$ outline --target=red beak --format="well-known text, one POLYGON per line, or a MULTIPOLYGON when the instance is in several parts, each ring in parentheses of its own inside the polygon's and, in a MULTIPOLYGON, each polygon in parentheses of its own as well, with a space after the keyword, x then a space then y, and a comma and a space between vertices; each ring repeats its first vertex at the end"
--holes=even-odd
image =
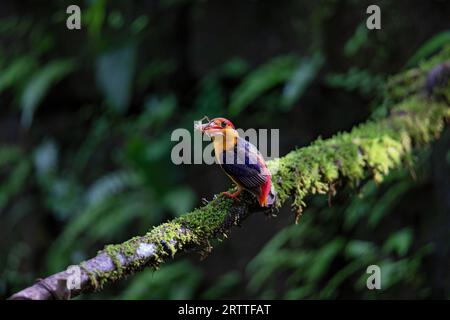
POLYGON ((223 129, 221 128, 223 127, 219 126, 213 122, 208 122, 210 123, 203 124, 201 127, 201 131, 204 132, 205 132, 212 129, 223 129))

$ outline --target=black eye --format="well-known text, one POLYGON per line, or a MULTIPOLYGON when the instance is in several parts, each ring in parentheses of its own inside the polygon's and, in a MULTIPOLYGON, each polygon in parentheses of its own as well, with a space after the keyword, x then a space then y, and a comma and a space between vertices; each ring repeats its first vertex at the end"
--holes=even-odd
POLYGON ((224 128, 226 127, 226 122, 224 121, 221 122, 221 127, 224 128))

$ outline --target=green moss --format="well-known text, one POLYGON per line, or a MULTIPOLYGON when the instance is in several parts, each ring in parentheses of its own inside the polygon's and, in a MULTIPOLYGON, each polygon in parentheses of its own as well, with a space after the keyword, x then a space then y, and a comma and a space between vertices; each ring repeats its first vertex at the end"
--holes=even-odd
MULTIPOLYGON (((385 90, 385 99, 387 103, 395 103, 403 100, 413 95, 421 92, 424 88, 426 76, 431 69, 440 63, 450 60, 450 44, 442 49, 439 53, 427 60, 422 62, 418 67, 419 68, 412 69, 389 78, 385 90)), ((447 89, 447 95, 449 92, 447 89)))
POLYGON ((357 182, 364 178, 371 177, 377 182, 381 182, 390 170, 400 165, 411 151, 413 145, 418 146, 425 144, 435 138, 442 131, 444 124, 444 119, 449 117, 448 105, 437 103, 420 95, 416 95, 406 99, 392 109, 392 116, 376 121, 370 121, 356 127, 349 133, 340 133, 325 141, 320 139, 308 147, 293 151, 283 158, 269 164, 269 169, 275 168, 274 182, 279 195, 279 206, 290 196, 294 196, 294 208, 300 213, 305 205, 304 199, 305 195, 329 193, 331 184, 338 179, 342 179, 352 182, 357 182))
POLYGON ((94 290, 94 291, 98 290, 100 286, 94 273, 90 271, 87 267, 85 262, 81 262, 79 265, 81 269, 83 269, 86 273, 87 274, 90 281, 91 286, 94 290))
MULTIPOLYGON (((386 101, 382 105, 389 108, 386 117, 373 119, 353 128, 351 132, 337 134, 326 140, 318 139, 309 146, 292 151, 282 158, 269 161, 268 167, 272 173, 272 181, 277 194, 276 208, 282 206, 288 198, 292 197, 297 219, 306 205, 305 196, 317 194, 326 194, 333 195, 335 191, 333 186, 340 180, 354 185, 363 179, 371 178, 379 183, 394 168, 406 162, 411 163, 411 152, 413 148, 422 146, 437 138, 444 127, 445 122, 450 116, 450 107, 444 102, 425 97, 422 90, 426 73, 439 61, 450 58, 450 46, 432 63, 423 64, 417 69, 402 74, 392 78, 387 85, 386 101)), ((109 245, 102 251, 109 255, 117 269, 111 272, 88 271, 89 276, 94 287, 100 287, 107 282, 116 280, 148 265, 157 269, 162 262, 187 246, 197 246, 206 251, 210 250, 209 239, 224 233, 223 224, 234 202, 225 196, 218 196, 206 205, 191 212, 153 228, 144 236, 136 237, 118 245, 109 245), (155 246, 150 257, 139 256, 139 247, 144 244, 155 246), (119 255, 127 260, 126 265, 121 265, 119 255)), ((450 86, 444 89, 445 96, 450 96, 450 86)))
POLYGON ((109 256, 112 260, 116 269, 116 273, 113 275, 117 277, 117 279, 121 277, 124 271, 124 269, 119 259, 119 255, 121 254, 122 250, 122 246, 114 245, 107 245, 104 250, 109 256))

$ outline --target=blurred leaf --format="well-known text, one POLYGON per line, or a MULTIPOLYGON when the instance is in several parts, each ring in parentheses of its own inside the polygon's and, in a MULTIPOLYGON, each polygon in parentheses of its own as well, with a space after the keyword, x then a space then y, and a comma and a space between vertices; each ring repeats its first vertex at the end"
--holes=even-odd
POLYGON ((163 127, 166 123, 174 113, 177 107, 177 101, 175 95, 170 95, 160 99, 156 97, 152 96, 146 99, 144 106, 144 114, 143 112, 138 120, 140 128, 145 128, 153 126, 163 127))
POLYGON ((31 125, 34 113, 37 107, 52 86, 63 78, 73 70, 74 66, 73 60, 67 59, 62 60, 57 60, 49 63, 42 68, 33 75, 24 89, 21 98, 22 117, 21 120, 23 126, 28 127, 31 125))
POLYGON ((80 206, 80 197, 82 193, 82 186, 72 177, 62 176, 64 177, 45 176, 41 181, 43 187, 46 194, 45 195, 46 206, 50 209, 56 218, 62 221, 66 220, 72 216, 80 206))
POLYGON ((202 294, 202 299, 220 299, 226 297, 229 292, 234 288, 238 286, 242 278, 239 272, 235 271, 231 271, 223 275, 209 288, 202 294))
POLYGON ((51 140, 47 140, 37 147, 34 153, 34 162, 36 170, 38 177, 43 178, 55 172, 57 168, 58 160, 58 152, 56 144, 51 140))
POLYGON ((307 277, 309 281, 315 281, 321 278, 330 266, 332 261, 339 252, 340 252, 344 245, 344 240, 341 238, 336 238, 326 244, 318 250, 311 263, 315 267, 304 271, 307 273, 307 277))
POLYGON ((0 215, 2 210, 13 196, 19 193, 25 187, 25 183, 29 177, 31 169, 31 165, 28 158, 24 156, 24 155, 20 149, 13 146, 9 146, 0 146, 0 172, 2 179, 0 186, 0 215), (6 174, 2 175, 4 171, 6 174))
POLYGON ((92 205, 98 203, 111 196, 118 193, 131 186, 136 186, 139 180, 137 176, 132 172, 128 171, 115 171, 108 174, 96 180, 87 190, 85 194, 85 200, 88 205, 92 205))
POLYGON ((241 112, 257 98, 270 89, 285 82, 291 78, 299 63, 299 59, 297 57, 290 55, 275 58, 248 74, 240 85, 232 94, 229 109, 230 113, 235 116, 241 112))
POLYGON ((413 185, 412 181, 408 180, 400 180, 388 189, 383 196, 378 199, 371 209, 370 215, 368 217, 368 226, 374 228, 386 214, 390 212, 396 204, 400 201, 402 197, 406 192, 410 190, 413 185))
POLYGON ((30 74, 35 69, 36 65, 36 61, 31 57, 25 56, 18 58, 14 59, 6 68, 0 71, 0 94, 4 90, 16 84, 21 84, 24 80, 26 76, 30 74))
POLYGON ((135 33, 138 33, 144 30, 147 26, 149 22, 149 19, 147 15, 142 15, 138 17, 131 23, 130 29, 135 33))
POLYGON ((367 70, 352 67, 345 73, 331 73, 326 75, 325 82, 329 87, 344 89, 349 91, 353 91, 357 90, 361 95, 370 97, 375 96, 380 93, 383 87, 384 82, 384 78, 382 75, 372 74, 367 70))
POLYGON ((404 256, 407 252, 411 245, 413 240, 413 232, 411 228, 405 228, 400 230, 389 236, 389 238, 385 242, 383 246, 383 250, 385 253, 389 253, 393 251, 397 253, 400 256, 404 256))
POLYGON ((274 274, 281 269, 288 267, 298 269, 301 273, 301 277, 305 274, 301 266, 305 265, 312 257, 311 252, 306 250, 298 251, 284 248, 300 235, 307 233, 311 226, 307 224, 309 218, 305 217, 300 226, 296 225, 289 226, 279 231, 260 251, 247 266, 246 271, 250 278, 248 285, 249 289, 255 292, 261 288, 269 280, 274 277, 274 274))
POLYGON ((350 57, 354 56, 358 51, 368 43, 368 33, 369 29, 366 26, 365 20, 364 22, 359 25, 358 26, 355 31, 351 38, 347 41, 344 47, 344 52, 345 56, 350 57))
POLYGON ((339 292, 339 286, 354 273, 361 269, 361 261, 357 259, 352 262, 348 264, 333 275, 331 279, 327 282, 326 286, 320 291, 319 298, 322 299, 327 299, 334 298, 339 292))
MULTIPOLYGON (((402 270, 405 262, 401 260, 397 261, 393 261, 389 259, 385 259, 380 262, 379 265, 381 272, 382 289, 385 290, 391 287, 401 279, 409 271, 405 270, 402 270)), ((363 273, 360 279, 355 283, 355 287, 362 289, 366 287, 367 275, 366 273, 363 273)))
MULTIPOLYGON (((102 242, 117 240, 119 234, 124 234, 128 235, 127 228, 131 222, 136 221, 143 224, 144 231, 150 226, 160 222, 161 212, 154 198, 151 194, 145 191, 137 191, 125 192, 114 199, 105 200, 110 206, 106 208, 102 214, 100 219, 96 219, 90 228, 86 232, 89 237, 94 240, 101 239, 102 242), (147 219, 137 219, 137 218, 147 217, 147 219)), ((139 233, 140 229, 134 232, 139 233)))
POLYGON ((229 77, 234 78, 242 76, 244 73, 248 71, 249 67, 248 63, 244 60, 241 58, 232 58, 222 66, 222 73, 225 77, 229 77))
POLYGON ((247 287, 252 291, 255 292, 259 290, 268 282, 287 265, 290 265, 291 260, 294 259, 298 264, 299 260, 301 264, 307 261, 310 255, 304 254, 294 254, 290 250, 280 249, 275 252, 266 249, 263 253, 259 253, 247 266, 247 272, 250 276, 250 280, 247 287))
POLYGON ((128 45, 123 47, 103 53, 97 60, 96 77, 98 85, 100 89, 105 97, 108 104, 114 111, 121 113, 126 112, 128 108, 131 99, 132 85, 136 61, 136 47, 133 45, 128 45))
POLYGON ((0 294, 6 294, 5 289, 7 289, 15 291, 20 289, 25 286, 32 281, 33 277, 32 273, 25 270, 21 270, 21 266, 25 260, 29 257, 31 249, 25 242, 20 241, 12 245, 11 249, 7 253, 5 258, 4 265, 2 265, 3 269, 0 273, 0 294))
POLYGON ((353 240, 349 242, 348 242, 345 249, 345 253, 347 257, 352 258, 357 258, 363 256, 368 256, 372 255, 376 253, 375 247, 373 243, 367 241, 353 240))
POLYGON ((92 124, 91 128, 89 128, 87 133, 86 133, 84 141, 77 152, 73 162, 74 164, 74 170, 77 174, 83 171, 88 163, 89 159, 98 154, 98 149, 102 142, 110 138, 112 133, 112 127, 111 120, 106 116, 99 116, 92 124))
POLYGON ((343 226, 345 230, 349 230, 352 228, 364 217, 371 214, 371 208, 375 199, 375 196, 378 189, 376 184, 374 181, 370 181, 365 184, 361 190, 360 195, 354 198, 350 203, 345 210, 344 215, 344 221, 343 226))
POLYGON ((310 58, 306 58, 301 62, 299 67, 296 70, 289 81, 285 84, 283 91, 281 105, 283 111, 288 111, 297 100, 301 97, 317 75, 324 62, 324 58, 321 54, 317 54, 310 58))
POLYGON ((79 203, 79 197, 81 193, 81 188, 73 177, 65 176, 58 177, 58 168, 59 152, 58 147, 52 139, 48 139, 38 145, 33 154, 34 167, 35 167, 38 185, 39 185, 44 196, 46 206, 58 220, 66 220, 72 214, 74 209, 78 207, 79 203))
POLYGON ((8 17, 4 17, 1 19, 0 20, 0 33, 11 32, 16 31, 18 23, 19 23, 19 17, 15 16, 10 16, 8 17))
POLYGON ((54 39, 53 34, 49 32, 45 29, 43 25, 38 24, 38 25, 34 24, 30 31, 30 44, 33 49, 32 54, 37 57, 42 55, 48 52, 54 48, 54 39))
POLYGON ((304 285, 306 286, 301 286, 288 290, 285 295, 285 299, 292 300, 296 300, 303 299, 309 296, 315 290, 314 286, 310 285, 304 285))
POLYGON ((196 198, 194 193, 190 188, 186 187, 177 187, 172 190, 164 197, 163 202, 168 209, 174 214, 172 215, 178 216, 185 213, 190 211, 193 207, 196 201, 196 198))
POLYGON ((206 115, 219 114, 223 114, 225 107, 225 100, 224 91, 220 84, 219 80, 215 77, 205 77, 201 82, 200 87, 200 91, 196 99, 195 104, 198 114, 206 115))
POLYGON ((108 17, 108 22, 110 26, 116 29, 120 29, 123 25, 124 23, 124 19, 122 13, 119 11, 115 10, 110 13, 108 17))
POLYGON ((437 51, 450 42, 450 31, 442 31, 434 36, 430 39, 429 39, 417 49, 414 55, 410 58, 406 64, 406 68, 410 68, 418 65, 420 61, 428 57, 437 51))
POLYGON ((4 166, 21 158, 23 155, 22 151, 19 146, 15 145, 11 145, 5 144, 7 145, 0 145, 0 167, 4 166))
POLYGON ((140 72, 137 75, 137 88, 140 90, 146 90, 148 86, 152 84, 156 85, 161 79, 170 75, 176 70, 176 63, 171 59, 154 59, 138 71, 140 72))
POLYGON ((128 139, 123 161, 128 165, 132 166, 149 188, 160 196, 164 195, 168 190, 172 189, 176 172, 172 163, 167 160, 170 155, 172 144, 170 138, 170 132, 163 132, 158 138, 152 139, 145 138, 141 135, 134 135, 128 139))
POLYGON ((92 0, 85 15, 85 19, 81 19, 87 22, 87 27, 89 36, 93 39, 94 43, 100 38, 101 34, 101 30, 105 19, 106 11, 106 0, 92 0))
POLYGON ((201 276, 201 272, 187 260, 184 260, 166 265, 155 273, 153 270, 145 270, 134 276, 132 281, 120 295, 119 299, 123 299, 127 300, 134 299, 193 299, 195 291, 200 284, 201 276))

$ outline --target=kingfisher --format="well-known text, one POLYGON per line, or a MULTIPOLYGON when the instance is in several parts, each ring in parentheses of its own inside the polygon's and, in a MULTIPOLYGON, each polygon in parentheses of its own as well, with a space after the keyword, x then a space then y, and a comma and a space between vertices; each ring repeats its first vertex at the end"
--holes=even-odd
POLYGON ((223 194, 234 199, 244 190, 246 190, 256 197, 261 207, 269 207, 273 205, 276 197, 276 194, 272 186, 270 172, 267 167, 264 159, 262 155, 255 146, 243 138, 240 137, 232 122, 227 119, 219 117, 210 120, 206 116, 194 127, 212 138, 214 148, 216 161, 227 175, 237 186, 237 191, 233 193, 225 192, 223 194), (202 124, 203 119, 207 118, 207 123, 202 124))

